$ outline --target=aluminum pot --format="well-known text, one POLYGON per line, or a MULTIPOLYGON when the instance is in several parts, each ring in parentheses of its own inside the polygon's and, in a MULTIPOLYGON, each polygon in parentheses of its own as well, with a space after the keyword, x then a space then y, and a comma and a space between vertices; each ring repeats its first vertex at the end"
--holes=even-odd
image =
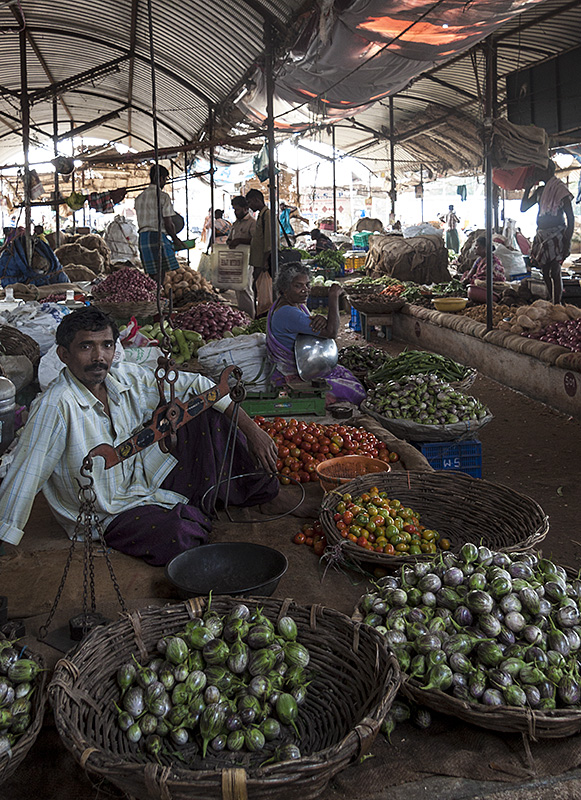
POLYGON ((299 376, 303 381, 309 381, 315 378, 323 378, 329 375, 337 365, 339 356, 337 345, 335 340, 331 338, 325 339, 305 334, 297 334, 294 347, 295 359, 299 376))

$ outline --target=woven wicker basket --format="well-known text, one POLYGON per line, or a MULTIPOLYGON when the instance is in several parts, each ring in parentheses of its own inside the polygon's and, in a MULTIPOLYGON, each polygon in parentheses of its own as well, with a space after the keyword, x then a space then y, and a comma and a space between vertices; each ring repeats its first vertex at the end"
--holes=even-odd
POLYGON ((120 319, 124 320, 129 319, 133 316, 139 318, 150 317, 157 313, 157 304, 155 301, 151 302, 129 303, 111 303, 94 298, 92 304, 115 319, 120 319))
POLYGON ((11 326, 5 325, 0 325, 0 354, 5 355, 24 355, 32 362, 33 366, 37 365, 40 359, 40 350, 39 345, 34 339, 11 326))
MULTIPOLYGON (((46 701, 45 683, 46 679, 46 672, 42 671, 39 675, 36 682, 36 687, 31 697, 32 707, 31 715, 32 721, 26 733, 19 738, 12 748, 10 758, 6 755, 0 757, 0 785, 9 779, 24 759, 32 747, 39 733, 42 726, 46 701)), ((26 657, 31 658, 44 668, 42 657, 27 650, 26 657)))
POLYGON ((581 732, 581 710, 558 709, 545 711, 538 711, 528 708, 517 708, 504 706, 490 707, 479 704, 470 704, 438 690, 423 690, 419 682, 411 678, 405 678, 401 688, 405 695, 416 702, 438 712, 456 717, 464 721, 489 730, 506 733, 528 733, 533 739, 544 738, 563 738, 581 732))
POLYGON ((414 421, 401 418, 388 418, 377 412, 367 401, 363 401, 360 406, 361 411, 375 419, 387 430, 400 439, 415 442, 434 442, 455 441, 476 438, 478 431, 494 418, 491 413, 480 419, 468 422, 460 422, 448 424, 433 425, 421 424, 414 421))
POLYGON ((396 570, 409 561, 428 560, 434 556, 427 555, 392 555, 365 550, 356 544, 341 537, 333 519, 335 508, 344 492, 356 497, 373 486, 387 492, 391 499, 397 499, 420 514, 422 523, 450 540, 452 551, 458 552, 466 541, 484 545, 496 551, 525 551, 535 546, 545 538, 549 529, 548 519, 540 506, 531 498, 520 494, 506 487, 471 477, 462 473, 445 471, 419 472, 392 472, 385 474, 364 476, 342 486, 340 491, 327 493, 322 501, 320 519, 330 545, 340 545, 345 561, 357 564, 372 564, 396 570))
POLYGON ((349 297, 349 301, 353 308, 360 312, 368 314, 387 314, 399 311, 405 304, 405 300, 401 299, 395 299, 387 301, 367 301, 349 297))
MULTIPOLYGON (((202 614, 208 601, 203 597, 175 605, 133 612, 120 621, 94 630, 71 658, 59 661, 49 691, 57 728, 67 748, 87 771, 105 778, 136 799, 158 800, 234 800, 238 798, 302 800, 319 797, 332 776, 369 750, 398 689, 400 683, 398 665, 381 636, 366 626, 360 626, 341 613, 321 606, 296 606, 293 601, 267 598, 244 599, 249 608, 259 607, 273 621, 289 613, 297 623, 300 641, 309 649, 314 677, 297 721, 302 759, 260 766, 266 760, 263 754, 250 755, 229 754, 200 761, 200 768, 183 766, 181 762, 163 754, 158 762, 150 759, 117 728, 114 703, 120 694, 115 679, 116 669, 134 654, 142 661, 153 655, 159 637, 181 630, 188 620, 202 614)), ((212 609, 223 615, 238 601, 234 598, 212 598, 212 609)))

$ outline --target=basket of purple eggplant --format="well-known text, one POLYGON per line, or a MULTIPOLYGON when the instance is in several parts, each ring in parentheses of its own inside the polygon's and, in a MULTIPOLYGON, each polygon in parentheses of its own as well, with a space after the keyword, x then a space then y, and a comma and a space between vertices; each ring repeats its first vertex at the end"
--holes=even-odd
POLYGON ((382 633, 394 651, 403 674, 402 693, 420 705, 494 731, 527 733, 536 738, 566 737, 581 732, 581 581, 553 562, 532 552, 509 554, 466 543, 458 554, 445 553, 430 561, 404 567, 400 576, 381 579, 376 590, 363 596, 353 616, 382 633))
POLYGON ((218 800, 242 797, 300 800, 319 797, 332 776, 362 756, 371 746, 400 684, 399 669, 386 640, 370 627, 358 625, 332 608, 299 606, 292 601, 268 598, 199 597, 174 605, 132 612, 117 622, 95 629, 73 655, 58 662, 49 690, 56 726, 65 745, 87 772, 106 779, 134 798, 218 800))
POLYGON ((9 779, 24 759, 35 742, 43 722, 46 695, 44 689, 46 676, 40 656, 32 654, 26 647, 11 641, 0 634, 0 785, 9 779))

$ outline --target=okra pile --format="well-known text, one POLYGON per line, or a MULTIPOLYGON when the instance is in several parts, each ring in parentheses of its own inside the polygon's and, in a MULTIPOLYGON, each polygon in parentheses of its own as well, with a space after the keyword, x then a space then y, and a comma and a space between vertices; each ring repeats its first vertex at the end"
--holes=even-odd
POLYGON ((266 759, 279 761, 300 758, 300 750, 293 741, 298 735, 296 724, 300 706, 305 702, 309 677, 306 671, 310 658, 307 648, 297 642, 297 625, 290 616, 283 617, 274 625, 259 609, 252 611, 243 603, 235 605, 226 616, 220 616, 210 609, 202 617, 188 621, 182 631, 161 639, 157 644, 158 655, 143 665, 134 660, 118 668, 116 679, 121 691, 118 706, 118 723, 131 743, 138 743, 150 756, 171 755, 177 750, 181 760, 229 752, 263 753, 266 759))
POLYGON ((0 758, 11 755, 11 748, 20 737, 27 732, 33 722, 31 699, 37 687, 37 677, 42 670, 38 663, 31 658, 26 657, 26 651, 17 643, 4 638, 0 638, 0 758))

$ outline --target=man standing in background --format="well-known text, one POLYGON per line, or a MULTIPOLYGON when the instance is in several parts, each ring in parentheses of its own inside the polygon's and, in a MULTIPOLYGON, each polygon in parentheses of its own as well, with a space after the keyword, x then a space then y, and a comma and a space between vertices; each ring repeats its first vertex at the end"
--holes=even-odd
POLYGON ((440 220, 446 223, 446 248, 455 252, 458 253, 460 249, 459 236, 457 226, 460 222, 453 205, 449 205, 449 209, 447 215, 440 216, 440 220))
MULTIPOLYGON (((246 198, 242 196, 235 196, 231 202, 236 219, 232 225, 227 237, 226 242, 230 248, 235 248, 241 245, 250 245, 256 226, 256 221, 249 212, 249 207, 246 198)), ((254 320, 255 314, 255 298, 253 288, 253 267, 249 263, 248 272, 248 282, 247 289, 236 291, 238 308, 246 313, 254 320)))
POLYGON ((177 269, 179 267, 174 250, 185 248, 177 235, 173 218, 175 213, 171 199, 168 193, 162 191, 169 177, 169 171, 163 166, 153 165, 150 170, 150 184, 135 200, 135 210, 137 218, 139 234, 139 251, 144 269, 150 276, 158 273, 158 255, 161 248, 161 266, 162 274, 169 270, 177 269), (161 214, 161 247, 160 249, 158 210, 158 185, 159 187, 161 214))
POLYGON ((256 220, 256 227, 250 245, 250 264, 254 269, 253 287, 256 300, 256 312, 257 316, 265 314, 273 303, 272 280, 270 268, 271 242, 271 210, 266 206, 262 192, 256 189, 251 189, 246 195, 246 199, 251 210, 258 213, 256 220))

